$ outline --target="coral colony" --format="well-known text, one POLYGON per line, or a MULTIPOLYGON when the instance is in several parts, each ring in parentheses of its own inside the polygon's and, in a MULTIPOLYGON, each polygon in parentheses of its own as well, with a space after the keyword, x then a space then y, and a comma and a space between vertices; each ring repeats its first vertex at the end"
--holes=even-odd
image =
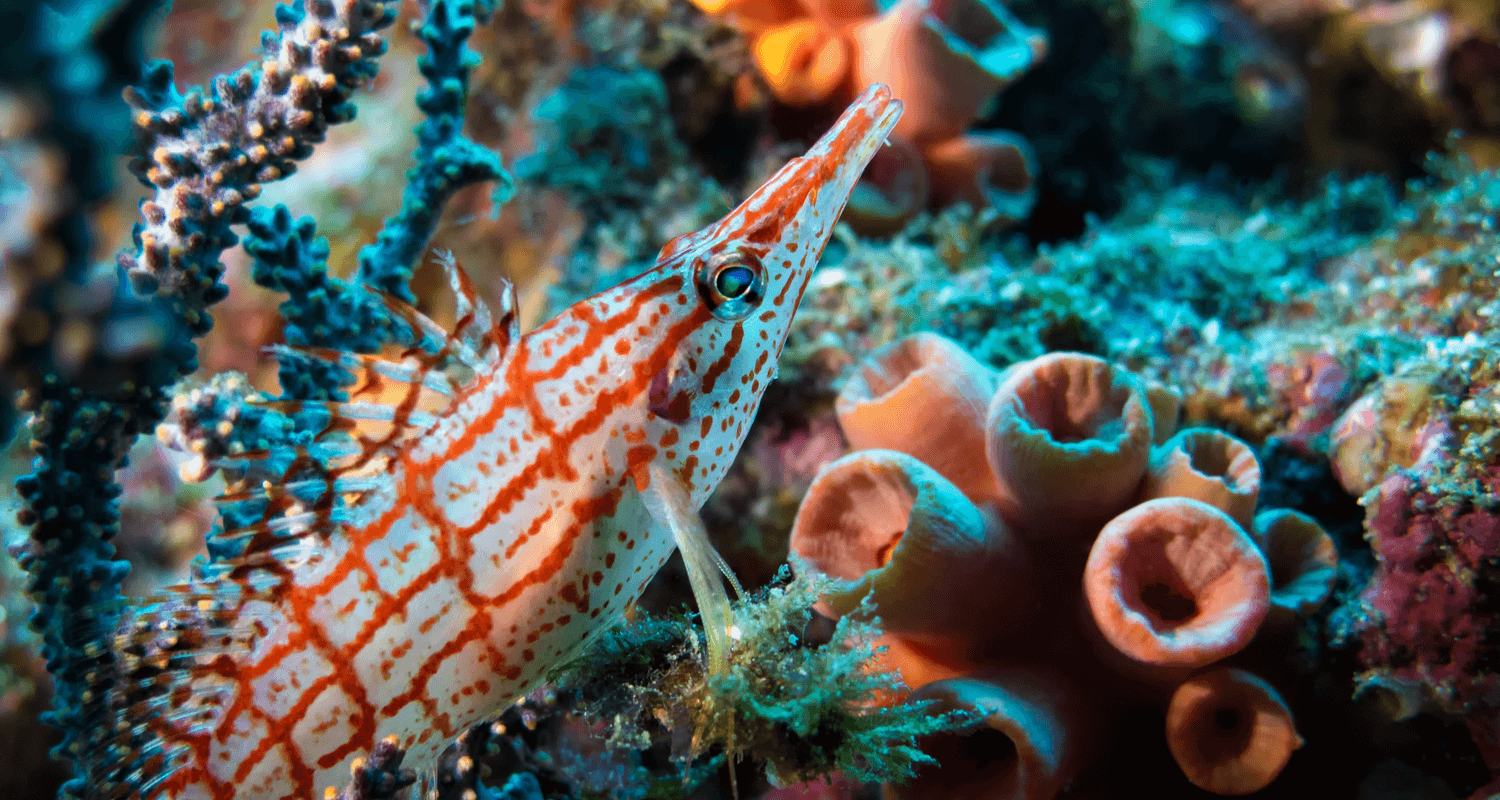
POLYGON ((97 800, 583 800, 587 798, 1265 798, 1487 800, 1500 797, 1500 88, 1500 2, 1184 0, 588 0, 554 3, 483 0, 0 0, 0 387, 9 511, 0 563, 0 797, 97 800))

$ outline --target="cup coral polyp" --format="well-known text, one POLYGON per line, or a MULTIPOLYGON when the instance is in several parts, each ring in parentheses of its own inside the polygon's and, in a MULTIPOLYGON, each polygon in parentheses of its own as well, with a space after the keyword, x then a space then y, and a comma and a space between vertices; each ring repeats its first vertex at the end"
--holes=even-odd
POLYGON ((1161 711, 1171 752, 1190 782, 1228 795, 1254 791, 1272 782, 1300 742, 1285 703, 1268 683, 1218 664, 1246 646, 1272 610, 1303 615, 1326 599, 1332 576, 1333 543, 1312 521, 1291 512, 1254 512, 1261 474, 1247 446, 1220 431, 1174 430, 1172 395, 1101 359, 1074 353, 1051 354, 996 372, 942 337, 928 333, 905 338, 873 354, 847 383, 837 403, 841 427, 858 450, 831 463, 814 479, 794 525, 790 546, 811 568, 840 578, 847 589, 824 598, 833 613, 850 613, 867 595, 886 624, 884 660, 923 696, 978 712, 968 733, 930 742, 933 752, 971 752, 1000 736, 1010 741, 994 751, 1013 755, 983 766, 952 759, 895 791, 898 797, 1054 797, 1088 769, 1088 755, 1109 716, 1148 704, 1161 711), (1205 715, 1238 721, 1208 749, 1177 746, 1205 715), (974 474, 981 447, 989 475, 974 474))
POLYGON ((889 81, 894 94, 907 105, 894 134, 923 145, 960 137, 976 117, 981 106, 1046 55, 1046 36, 1022 24, 998 0, 901 0, 880 16, 863 19, 852 26, 851 38, 854 43, 854 74, 857 85, 889 81))
POLYGON ((965 201, 975 206, 993 206, 1011 223, 1025 219, 1035 201, 1036 155, 1024 137, 1003 132, 966 133, 990 100, 1046 56, 1046 34, 1022 24, 1000 0, 900 0, 879 11, 874 0, 693 0, 701 10, 728 18, 749 37, 750 52, 771 93, 783 104, 796 107, 842 107, 866 85, 884 82, 906 106, 902 118, 890 138, 901 155, 891 159, 887 175, 873 177, 877 190, 852 197, 846 219, 871 236, 891 233, 928 205, 965 201), (907 158, 906 150, 915 150, 920 159, 907 158))
POLYGON ((796 526, 824 532, 806 543, 799 553, 812 568, 846 582, 845 588, 824 597, 829 610, 838 616, 853 611, 867 595, 875 594, 885 630, 899 632, 916 642, 953 643, 976 638, 971 616, 977 613, 992 617, 1000 623, 981 635, 993 637, 1006 622, 1003 612, 1027 592, 1027 573, 1019 542, 997 518, 980 510, 943 476, 911 455, 891 450, 863 450, 839 461, 818 478, 828 490, 820 492, 799 508, 796 526), (967 596, 966 587, 992 580, 998 588, 980 599, 967 596))
POLYGON ((1198 786, 1221 795, 1241 795, 1258 791, 1271 781, 1302 742, 1289 708, 1274 689, 1262 679, 1242 670, 1220 667, 1193 677, 1174 691, 1167 713, 1168 746, 1189 779, 1198 786))
POLYGON ((1301 513, 1286 509, 1272 509, 1256 515, 1251 532, 1265 555, 1271 572, 1272 584, 1267 624, 1280 628, 1288 627, 1298 616, 1309 614, 1330 597, 1336 577, 1338 555, 1333 539, 1315 520, 1301 513))
POLYGON ((924 332, 900 339, 880 349, 858 367, 836 399, 835 410, 840 428, 855 450, 882 448, 902 449, 953 482, 965 495, 986 500, 998 499, 1000 490, 993 473, 977 455, 985 451, 984 418, 998 384, 998 374, 981 364, 957 344, 940 335, 924 332))
POLYGON ((1236 653, 1250 641, 1269 609, 1270 577, 1266 560, 1244 529, 1219 509, 1189 498, 1161 498, 1142 503, 1117 516, 1099 532, 1084 570, 1084 587, 1094 619, 1112 645, 1135 660, 1152 664, 1200 667, 1236 653))
POLYGON ((1058 541, 1076 534, 1092 537, 1099 525, 1127 507, 1138 492, 1148 462, 1153 435, 1151 408, 1140 381, 1097 357, 1074 353, 1053 353, 1015 366, 993 398, 986 417, 987 454, 991 468, 1002 487, 1002 509, 1034 535, 1058 541))
POLYGON ((967 736, 953 734, 933 736, 927 746, 938 764, 919 767, 915 780, 892 791, 895 800, 950 800, 957 797, 985 800, 1052 797, 1066 785, 1078 748, 1079 692, 1053 675, 1037 670, 1017 670, 988 676, 950 678, 926 684, 911 695, 912 701, 933 701, 939 710, 978 712, 978 730, 1007 738, 1016 751, 1013 759, 997 758, 972 771, 946 770, 940 766, 963 757, 964 750, 973 744, 967 736))
POLYGON ((1153 454, 1142 491, 1142 497, 1182 497, 1200 500, 1227 513, 1246 530, 1251 529, 1259 493, 1260 469, 1252 451, 1242 442, 1220 431, 1200 428, 1181 431, 1153 454))

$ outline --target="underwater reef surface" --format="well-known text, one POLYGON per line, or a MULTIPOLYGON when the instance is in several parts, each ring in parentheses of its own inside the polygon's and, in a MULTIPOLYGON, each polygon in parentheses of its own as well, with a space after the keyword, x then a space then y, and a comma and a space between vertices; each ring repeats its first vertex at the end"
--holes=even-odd
MULTIPOLYGON (((645 499, 634 524, 510 636, 528 664, 524 698, 489 698, 505 670, 493 654, 471 658, 419 714, 481 721, 392 739, 329 738, 409 713, 329 691, 315 716, 277 704, 356 665, 289 661, 254 701, 273 769, 213 784, 219 798, 281 797, 328 771, 329 795, 347 798, 872 798, 1492 798, 1500 796, 1500 98, 1500 5, 1492 0, 509 0, 0 0, 0 426, 7 432, 0 615, 0 796, 20 798, 193 797, 195 753, 230 742, 219 685, 247 669, 235 652, 274 647, 279 580, 352 543, 386 490, 373 478, 463 416, 445 402, 523 335, 561 319, 627 355, 661 331, 617 327, 586 298, 696 255, 705 233, 823 135, 872 82, 888 84, 905 110, 870 161, 755 386, 682 389, 689 362, 637 380, 651 424, 683 420, 698 399, 746 407, 706 499, 673 494, 672 474, 643 468, 624 479, 645 499), (590 622, 587 649, 528 647, 602 602, 635 543, 662 534, 639 590, 590 622)), ((405 670, 402 653, 468 649, 452 607, 414 595, 400 605, 343 607, 333 632, 411 618, 378 683, 393 696, 446 661, 405 670)), ((726 326, 757 297, 758 263, 712 261, 683 274, 726 326)), ((418 528, 368 541, 402 564, 443 550, 442 535, 418 528)), ((519 524, 495 556, 546 567, 519 524)), ((452 467, 469 492, 493 491, 488 465, 452 467)), ((735 360, 730 338, 694 358, 735 360)), ((580 378, 578 403, 613 397, 580 378)), ((517 439, 551 436, 541 414, 517 439)))

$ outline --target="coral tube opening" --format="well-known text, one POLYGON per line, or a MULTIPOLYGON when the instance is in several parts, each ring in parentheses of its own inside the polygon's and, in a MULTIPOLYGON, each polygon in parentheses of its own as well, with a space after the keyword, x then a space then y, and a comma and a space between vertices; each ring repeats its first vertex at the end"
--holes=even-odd
POLYGON ((1238 669, 1220 668, 1196 676, 1181 685, 1173 695, 1166 719, 1167 740, 1174 758, 1193 785, 1221 795, 1251 794, 1269 785, 1285 766, 1293 751, 1302 745, 1289 709, 1275 689, 1258 677, 1238 669))
POLYGON ((849 614, 869 595, 887 630, 917 641, 975 644, 990 640, 1019 625, 1026 618, 1016 612, 1031 595, 1029 565, 1020 546, 1000 521, 980 510, 940 474, 908 454, 886 449, 855 452, 828 465, 815 479, 795 519, 789 546, 810 568, 842 582, 840 587, 824 595, 824 608, 833 615, 849 614))
POLYGON ((1269 611, 1270 577, 1265 558, 1246 532, 1224 513, 1201 502, 1184 498, 1168 498, 1144 502, 1111 521, 1098 535, 1085 569, 1084 584, 1089 605, 1100 631, 1121 652, 1143 663, 1197 667, 1239 651, 1249 642, 1269 611))
POLYGON ((1103 523, 1126 508, 1135 496, 1146 470, 1153 433, 1151 412, 1141 385, 1133 376, 1099 358, 1076 353, 1056 353, 1016 365, 996 392, 987 415, 987 457, 1003 491, 1003 510, 1021 522, 1027 533, 1058 541, 1091 537, 1103 523))
POLYGON ((977 361, 953 341, 934 333, 918 333, 893 342, 870 355, 846 384, 836 400, 835 409, 841 429, 856 450, 886 448, 910 454, 938 472, 976 503, 997 497, 998 486, 982 454, 985 446, 985 416, 999 378, 993 370, 977 361))
POLYGON ((1183 497, 1197 499, 1222 510, 1248 531, 1251 526, 1261 484, 1261 469, 1249 445, 1223 432, 1205 428, 1182 430, 1154 452, 1141 493, 1142 498, 1183 497))
POLYGON ((913 692, 912 701, 934 701, 936 710, 961 710, 975 715, 975 725, 966 731, 932 736, 922 740, 922 750, 938 763, 924 766, 910 784, 890 788, 895 800, 942 800, 958 797, 982 800, 1043 800, 1054 797, 1071 776, 1078 762, 1080 714, 1072 687, 1060 684, 1035 670, 1018 670, 973 678, 955 678, 933 682, 913 692))

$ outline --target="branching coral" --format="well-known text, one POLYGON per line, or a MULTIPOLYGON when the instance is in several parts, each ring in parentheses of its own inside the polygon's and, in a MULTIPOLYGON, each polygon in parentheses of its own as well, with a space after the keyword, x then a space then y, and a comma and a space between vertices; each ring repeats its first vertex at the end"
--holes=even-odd
MULTIPOLYGON (((1253 676, 1212 669, 1250 644, 1282 587, 1307 598, 1282 602, 1304 613, 1326 598, 1331 585, 1294 553, 1312 547, 1314 564, 1330 556, 1331 541, 1317 529, 1297 540, 1276 513, 1251 523, 1260 476, 1254 457, 1242 443, 1215 430, 1184 430, 1174 437, 1176 405, 1133 375, 1100 359, 1063 352, 1015 365, 1002 374, 981 365, 943 338, 924 333, 873 354, 840 396, 840 407, 871 406, 864 416, 904 420, 896 424, 849 427, 849 437, 861 449, 827 466, 814 481, 792 533, 792 550, 841 583, 824 596, 830 610, 847 613, 867 593, 887 622, 887 658, 922 695, 983 713, 979 730, 1001 733, 1016 756, 976 773, 972 759, 954 758, 899 793, 919 798, 984 778, 986 796, 1044 798, 1085 777, 1109 715, 1134 707, 1168 705, 1168 742, 1188 780, 1213 791, 1236 794, 1258 790, 1274 779, 1299 743, 1287 711, 1279 724, 1263 719, 1260 708, 1286 708, 1275 689, 1253 676), (1243 720, 1208 752, 1181 744, 1203 717, 1243 720), (977 446, 984 447, 992 473, 981 479, 953 465, 972 464, 977 446)), ((935 739, 928 744, 950 755, 963 751, 935 739)))
MULTIPOLYGON (((118 655, 109 649, 126 564, 112 560, 110 538, 119 529, 118 488, 110 480, 132 439, 162 420, 170 384, 196 367, 193 339, 212 327, 208 308, 226 295, 219 256, 239 240, 231 226, 249 222, 259 280, 290 293, 288 338, 293 343, 375 349, 386 335, 376 299, 326 276, 326 244, 314 238, 310 219, 294 225, 285 208, 249 210, 263 183, 284 177, 322 140, 329 126, 353 118, 352 92, 375 75, 375 60, 386 48, 379 31, 394 22, 395 9, 373 0, 309 0, 277 8, 277 28, 263 36, 263 57, 235 74, 217 79, 210 90, 178 92, 169 62, 154 62, 143 70, 140 86, 128 92, 138 136, 132 171, 154 193, 140 206, 145 221, 135 229, 134 246, 119 256, 119 286, 95 312, 103 335, 88 340, 70 364, 45 351, 27 352, 40 378, 24 402, 33 413, 35 472, 16 484, 26 504, 20 519, 33 527, 31 547, 24 557, 38 604, 33 623, 44 635, 44 650, 59 687, 51 720, 67 734, 61 753, 73 759, 79 777, 65 791, 100 796, 127 791, 141 779, 143 762, 120 757, 121 773, 97 769, 117 751, 144 760, 131 731, 119 736, 98 726, 118 655)), ((419 147, 403 208, 361 258, 362 279, 403 298, 413 262, 431 234, 443 205, 457 188, 477 180, 504 179, 497 157, 462 138, 468 72, 476 59, 463 43, 489 4, 435 0, 420 33, 430 52, 418 65, 431 85, 417 100, 427 119, 418 131, 419 147)), ((307 422, 263 409, 249 412, 238 437, 263 445, 306 435, 307 422)), ((291 397, 335 397, 340 392, 338 371, 298 371, 282 372, 291 397)), ((233 389, 209 399, 217 442, 228 448, 234 436, 221 430, 223 402, 237 403, 233 389)), ((233 555, 233 545, 210 540, 211 557, 233 555)), ((75 265, 62 278, 82 283, 85 271, 75 265)))
MULTIPOLYGON (((359 250, 358 286, 327 274, 328 242, 315 237, 315 222, 310 216, 294 221, 284 204, 251 211, 245 248, 252 257, 255 282, 287 295, 280 309, 286 322, 285 343, 295 347, 339 347, 356 352, 375 352, 394 336, 387 326, 381 301, 366 286, 409 300, 413 299, 408 284, 415 264, 432 236, 441 209, 459 188, 477 183, 497 181, 496 198, 506 195, 511 183, 496 154, 467 139, 462 132, 470 75, 479 58, 464 45, 478 22, 488 17, 489 5, 485 0, 436 0, 418 32, 429 53, 418 58, 418 66, 428 84, 416 98, 425 119, 416 128, 418 143, 399 211, 384 223, 375 241, 359 250)), ((286 358, 280 366, 279 376, 286 399, 335 399, 347 377, 342 369, 301 358, 286 358)))
MULTIPOLYGON (((134 246, 120 255, 121 279, 140 291, 157 293, 148 306, 122 285, 109 314, 117 319, 143 318, 156 333, 141 342, 102 341, 76 376, 63 375, 44 361, 41 380, 24 402, 32 414, 36 470, 16 483, 26 503, 21 521, 33 526, 30 551, 23 557, 38 603, 33 625, 44 634, 44 651, 58 684, 53 721, 68 734, 62 752, 77 759, 81 775, 108 733, 95 726, 104 694, 93 685, 108 671, 114 656, 104 644, 116 615, 114 601, 128 565, 113 560, 109 540, 118 529, 117 486, 110 479, 134 437, 162 419, 168 385, 195 368, 193 337, 211 327, 207 307, 225 295, 218 255, 238 239, 229 226, 245 219, 244 202, 259 194, 261 182, 278 179, 321 138, 329 125, 350 117, 349 92, 372 74, 384 45, 377 31, 393 22, 394 12, 377 2, 316 0, 307 8, 281 7, 277 30, 266 36, 267 57, 233 76, 219 79, 211 91, 177 92, 169 63, 159 61, 145 69, 143 84, 131 94, 139 140, 133 171, 155 194, 141 206, 146 224, 137 226, 134 246)), ((100 791, 75 780, 69 792, 100 791)))

